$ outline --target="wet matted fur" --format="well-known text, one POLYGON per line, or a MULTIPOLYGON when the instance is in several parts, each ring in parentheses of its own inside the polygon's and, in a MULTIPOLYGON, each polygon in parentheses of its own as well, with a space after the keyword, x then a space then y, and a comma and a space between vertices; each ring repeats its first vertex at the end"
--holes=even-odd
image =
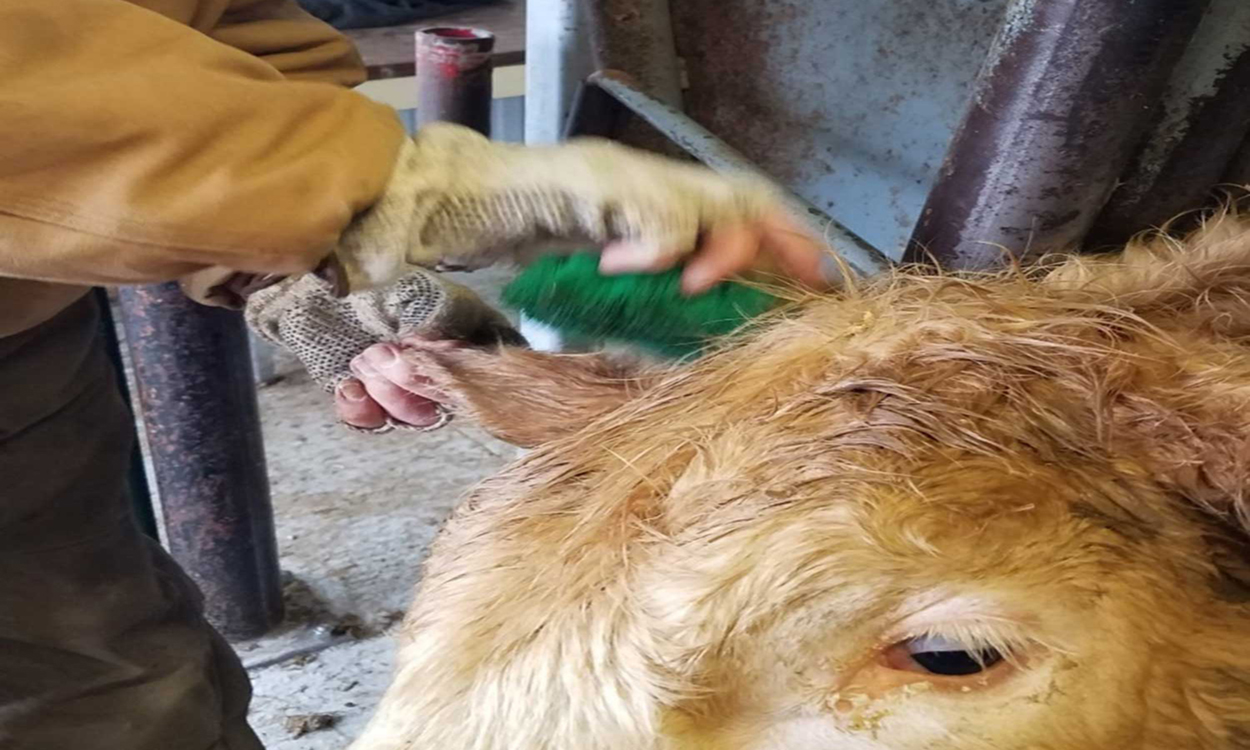
POLYGON ((1246 487, 1250 430, 1250 223, 1222 213, 1188 239, 1146 238, 1113 257, 1055 258, 1036 268, 973 277, 901 271, 838 294, 803 299, 695 364, 667 370, 631 370, 596 356, 434 349, 419 356, 425 370, 489 430, 536 450, 473 490, 436 541, 405 627, 396 678, 357 750, 1221 750, 1250 747, 1250 614, 1246 487), (897 661, 898 645, 931 636, 1006 658, 969 677, 928 674, 897 661))

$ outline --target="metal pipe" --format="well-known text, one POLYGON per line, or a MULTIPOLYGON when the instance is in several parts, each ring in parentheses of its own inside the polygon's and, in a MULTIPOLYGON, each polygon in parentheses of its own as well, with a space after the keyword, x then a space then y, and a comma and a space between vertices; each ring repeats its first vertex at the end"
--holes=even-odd
MULTIPOLYGON (((719 171, 747 173, 776 184, 770 177, 742 155, 683 113, 647 94, 626 74, 616 71, 599 71, 587 80, 587 88, 598 88, 648 123, 676 145, 711 168, 719 171)), ((808 202, 782 188, 782 197, 794 214, 830 243, 846 263, 858 273, 869 275, 877 273, 889 267, 890 261, 867 242, 808 202)), ((585 112, 577 112, 570 122, 570 129, 583 128, 595 132, 609 129, 611 124, 589 122, 585 112)), ((585 90, 582 96, 583 103, 594 104, 599 94, 585 90)))
MULTIPOLYGON (((159 541, 153 499, 148 482, 137 433, 133 442, 126 477, 126 490, 135 513, 136 520, 143 532, 152 539, 159 541)), ((132 429, 135 417, 132 398, 127 382, 124 360, 108 294, 104 289, 96 287, 92 290, 100 315, 100 325, 107 355, 114 369, 118 389, 130 413, 132 429)))
MULTIPOLYGON (((526 87, 524 105, 524 141, 530 145, 550 145, 559 142, 566 121, 581 82, 593 69, 578 0, 545 0, 531 3, 526 8, 526 87)), ((532 347, 540 351, 564 351, 569 343, 561 333, 550 327, 521 315, 518 329, 532 347)))
POLYGON ((1160 116, 1087 238, 1087 245, 1119 245, 1141 230, 1167 222, 1185 211, 1201 207, 1211 196, 1211 189, 1223 179, 1243 138, 1250 129, 1250 4, 1242 0, 1212 0, 1181 60, 1177 64, 1162 101, 1160 116))
POLYGON ((460 124, 490 136, 494 35, 481 29, 449 27, 436 27, 416 31, 416 55, 417 99, 416 122, 418 129, 430 123, 440 121, 460 124))
POLYGON ((1126 168, 1149 122, 1149 117, 1208 2, 1204 0, 1014 0, 977 80, 969 109, 948 150, 938 181, 929 195, 903 260, 922 261, 932 258, 949 269, 985 268, 1005 261, 1004 247, 1025 257, 1078 244, 1083 239, 1126 168))
POLYGON ((683 108, 681 64, 677 56, 670 9, 668 0, 581 0, 594 50, 596 69, 621 71, 630 76, 640 89, 669 106, 679 110, 683 108))
POLYGON ((229 639, 261 636, 282 620, 283 612, 277 547, 246 327, 239 313, 200 305, 189 300, 174 283, 120 289, 119 302, 164 517, 169 552, 204 592, 207 618, 229 639))
POLYGON ((528 4, 526 11, 525 142, 530 145, 549 145, 558 142, 581 81, 593 71, 582 17, 577 0, 545 0, 528 4))

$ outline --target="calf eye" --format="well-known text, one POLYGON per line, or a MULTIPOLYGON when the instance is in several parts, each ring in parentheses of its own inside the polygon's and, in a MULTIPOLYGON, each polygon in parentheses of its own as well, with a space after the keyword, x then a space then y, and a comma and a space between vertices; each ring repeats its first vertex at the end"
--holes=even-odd
POLYGON ((977 674, 988 670, 1005 660, 1003 654, 992 648, 971 648, 967 645, 938 636, 927 636, 905 640, 891 647, 886 653, 886 661, 892 668, 943 676, 959 677, 977 674))

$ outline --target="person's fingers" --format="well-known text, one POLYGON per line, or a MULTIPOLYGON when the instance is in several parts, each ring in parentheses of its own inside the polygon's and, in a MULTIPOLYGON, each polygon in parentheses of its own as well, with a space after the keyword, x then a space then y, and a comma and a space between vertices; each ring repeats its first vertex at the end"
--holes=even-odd
POLYGON ((360 380, 368 395, 388 414, 394 419, 411 425, 423 427, 438 423, 443 418, 435 401, 413 390, 424 379, 413 371, 411 363, 404 363, 395 347, 388 344, 381 344, 371 347, 352 361, 352 370, 360 380))
POLYGON ((376 345, 365 351, 365 364, 372 368, 376 373, 403 389, 434 402, 445 405, 449 403, 449 398, 423 373, 423 364, 427 364, 427 360, 422 357, 419 350, 423 348, 432 352, 445 351, 463 346, 463 342, 455 341, 451 342, 420 340, 425 343, 422 345, 400 349, 389 344, 376 345))
POLYGON ((604 247, 600 255, 599 270, 603 275, 615 275, 633 273, 654 273, 669 269, 678 263, 686 249, 676 244, 631 241, 612 242, 604 247))
POLYGON ((386 422, 387 415, 380 405, 369 396, 361 382, 354 378, 349 378, 336 387, 334 400, 337 418, 342 422, 355 427, 365 429, 374 429, 382 427, 386 422))
MULTIPOLYGON (((755 267, 771 267, 783 275, 814 289, 827 288, 831 282, 824 269, 828 252, 819 240, 781 209, 752 224, 718 228, 709 231, 696 251, 685 264, 682 276, 682 291, 689 295, 701 293, 717 283, 755 267)), ((616 242, 608 245, 601 251, 599 269, 605 275, 660 272, 678 265, 686 248, 677 244, 659 244, 636 242, 616 242)))
POLYGON ((760 230, 743 225, 711 230, 699 250, 686 264, 682 274, 681 283, 682 291, 691 296, 706 291, 719 282, 749 268, 754 264, 760 249, 760 230))
POLYGON ((419 427, 427 427, 442 421, 442 416, 435 402, 418 394, 403 389, 384 377, 375 373, 361 373, 360 379, 368 393, 393 420, 419 427))
POLYGON ((762 223, 761 248, 776 264, 783 274, 803 284, 816 289, 827 288, 831 282, 823 269, 828 251, 820 241, 784 213, 776 213, 766 218, 762 223))

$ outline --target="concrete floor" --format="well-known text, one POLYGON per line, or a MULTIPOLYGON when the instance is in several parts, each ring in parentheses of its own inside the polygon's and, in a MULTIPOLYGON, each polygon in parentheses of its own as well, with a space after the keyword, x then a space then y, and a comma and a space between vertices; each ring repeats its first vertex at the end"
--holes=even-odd
MULTIPOLYGON (((282 566, 287 578, 288 624, 260 641, 235 644, 255 682, 252 722, 269 750, 341 750, 361 732, 389 680, 394 652, 390 630, 409 602, 427 546, 463 491, 516 456, 517 450, 457 421, 433 434, 398 432, 377 436, 355 434, 335 424, 329 400, 289 358, 279 357, 277 367, 283 379, 260 390, 259 395, 282 566)), ((506 271, 484 271, 456 277, 492 301, 508 275, 506 271)))

